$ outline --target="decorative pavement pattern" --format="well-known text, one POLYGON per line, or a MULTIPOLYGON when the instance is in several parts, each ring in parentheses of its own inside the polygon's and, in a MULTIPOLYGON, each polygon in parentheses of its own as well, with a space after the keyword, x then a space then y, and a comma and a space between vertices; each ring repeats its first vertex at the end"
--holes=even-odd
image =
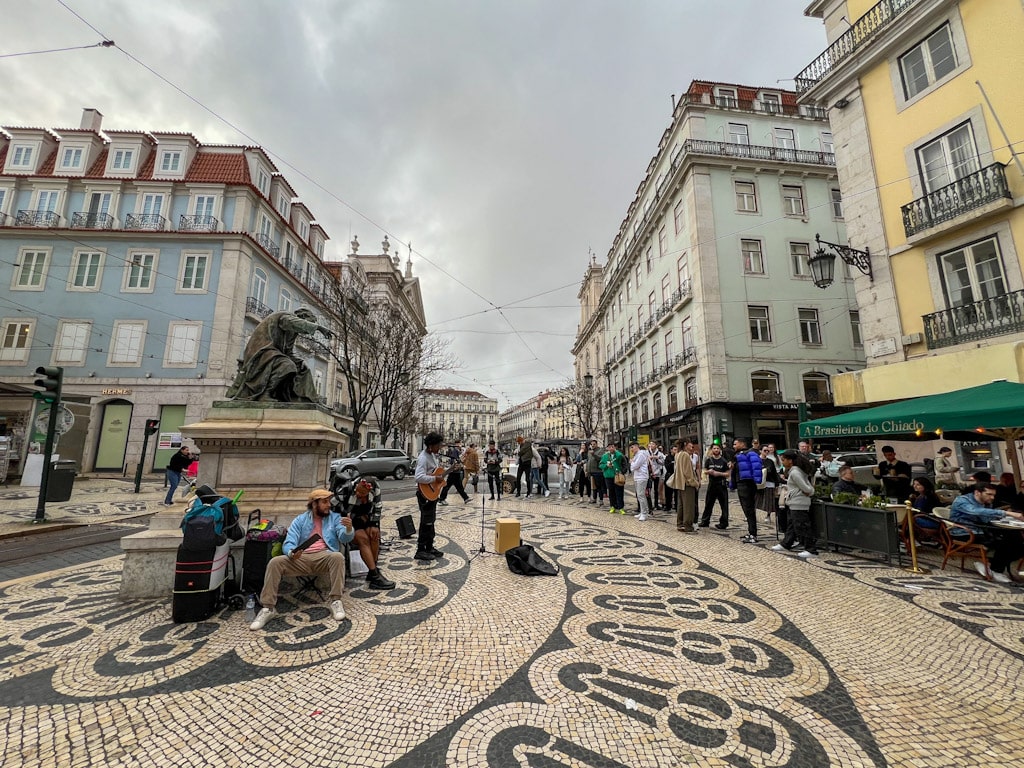
MULTIPOLYGON (((1024 601, 1017 588, 990 584, 955 570, 918 577, 876 562, 830 553, 808 563, 741 543, 734 536, 681 535, 663 521, 642 522, 571 504, 504 501, 498 515, 520 519, 524 538, 562 569, 558 577, 516 577, 501 556, 479 555, 482 516, 489 549, 495 512, 456 506, 439 509, 439 542, 447 557, 426 565, 413 560, 413 541, 394 541, 382 560, 397 589, 375 593, 351 579, 345 601, 350 620, 335 622, 324 605, 281 597, 278 615, 260 632, 250 632, 242 612, 225 611, 200 624, 171 624, 169 600, 119 602, 120 557, 0 585, 0 724, 4 766, 478 766, 546 768, 700 766, 756 767, 1019 766, 1024 749, 1024 601)), ((397 502, 386 509, 392 519, 415 506, 397 502)))
MULTIPOLYGON (((45 522, 39 526, 30 526, 36 514, 38 487, 0 486, 0 536, 25 534, 28 529, 35 530, 70 524, 90 525, 122 521, 136 517, 154 514, 161 510, 166 491, 158 481, 146 480, 141 483, 139 494, 134 494, 134 484, 124 480, 108 479, 78 479, 74 485, 73 500, 65 502, 47 502, 45 506, 45 522)), ((184 505, 186 486, 174 497, 184 505)))

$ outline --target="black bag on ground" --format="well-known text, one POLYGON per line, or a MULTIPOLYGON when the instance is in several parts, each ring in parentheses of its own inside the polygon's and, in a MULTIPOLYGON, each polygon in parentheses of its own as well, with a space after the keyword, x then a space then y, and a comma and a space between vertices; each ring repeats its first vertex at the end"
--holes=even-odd
POLYGON ((176 623, 202 621, 210 617, 221 604, 221 591, 226 579, 227 565, 230 559, 230 542, 225 542, 219 546, 200 551, 180 545, 177 552, 172 599, 172 621, 176 623))
POLYGON ((508 566, 513 573, 530 576, 537 575, 557 575, 559 571, 557 567, 546 561, 537 553, 532 545, 522 544, 506 551, 505 554, 508 566))

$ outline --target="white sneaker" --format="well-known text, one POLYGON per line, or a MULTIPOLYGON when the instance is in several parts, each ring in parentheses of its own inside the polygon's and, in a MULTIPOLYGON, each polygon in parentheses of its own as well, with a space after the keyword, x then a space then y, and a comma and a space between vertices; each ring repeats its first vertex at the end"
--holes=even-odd
POLYGON ((347 617, 341 600, 336 600, 330 603, 330 608, 336 621, 342 621, 347 617))
POLYGON ((277 614, 273 607, 262 607, 254 620, 250 625, 250 630, 256 631, 261 629, 277 614))
POLYGON ((642 514, 641 513, 637 513, 633 515, 633 517, 638 519, 641 518, 642 514))
POLYGON ((975 562, 974 566, 978 573, 984 578, 991 580, 993 577, 991 570, 986 567, 982 562, 975 562))
POLYGON ((550 496, 550 492, 549 490, 545 490, 544 495, 545 497, 549 497, 550 496))
POLYGON ((643 522, 647 520, 649 516, 645 515, 640 515, 636 516, 637 521, 643 522))
POLYGON ((789 550, 780 543, 778 543, 770 548, 770 550, 776 552, 784 552, 789 550))
POLYGON ((1011 579, 1004 572, 991 572, 993 580, 998 583, 1011 583, 1011 579))
POLYGON ((798 557, 804 559, 809 559, 814 557, 815 555, 807 550, 803 550, 798 553, 798 557))

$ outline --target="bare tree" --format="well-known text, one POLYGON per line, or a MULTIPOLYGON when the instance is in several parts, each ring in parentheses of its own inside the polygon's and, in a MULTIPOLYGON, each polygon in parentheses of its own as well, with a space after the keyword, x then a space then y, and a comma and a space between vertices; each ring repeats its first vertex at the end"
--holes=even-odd
POLYGON ((567 402, 570 414, 569 418, 574 427, 578 426, 583 437, 588 438, 595 437, 598 429, 604 421, 604 398, 595 381, 589 386, 581 379, 567 381, 562 387, 563 401, 567 402))

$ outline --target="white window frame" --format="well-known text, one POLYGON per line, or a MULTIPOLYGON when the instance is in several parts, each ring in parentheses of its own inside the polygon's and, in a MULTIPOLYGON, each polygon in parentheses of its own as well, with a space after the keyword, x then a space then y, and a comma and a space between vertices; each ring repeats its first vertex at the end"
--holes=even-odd
POLYGON ((161 151, 160 164, 160 174, 180 174, 182 165, 183 155, 182 150, 176 149, 170 149, 161 151))
POLYGON ((838 220, 844 220, 841 188, 837 187, 831 187, 829 192, 830 198, 830 205, 833 219, 838 220))
POLYGON ((144 319, 123 319, 115 320, 110 337, 110 344, 106 363, 106 367, 140 367, 143 356, 148 328, 148 321, 144 319), (124 359, 115 359, 122 333, 127 332, 133 333, 126 340, 130 343, 137 339, 137 347, 126 346, 125 352, 134 352, 133 356, 123 355, 124 359), (138 329, 137 334, 130 329, 138 329))
POLYGON ((45 211, 59 213, 61 200, 61 194, 60 190, 48 189, 40 189, 33 195, 34 203, 33 209, 39 211, 45 211))
POLYGON ((58 323, 54 341, 51 365, 60 366, 81 366, 85 365, 92 328, 92 319, 61 319, 58 323), (64 346, 69 329, 73 332, 73 338, 74 346, 64 346))
POLYGON ((855 348, 863 348, 863 338, 859 310, 850 310, 849 314, 851 337, 852 346, 855 348))
POLYGON ((737 212, 746 213, 758 213, 757 189, 756 182, 747 180, 734 180, 734 187, 737 212), (740 189, 742 185, 745 189, 740 189), (749 187, 749 191, 745 188, 749 187))
MULTIPOLYGON (((973 66, 959 10, 954 6, 944 17, 937 20, 928 35, 920 39, 918 43, 912 47, 904 50, 900 53, 889 57, 889 71, 892 90, 896 105, 897 112, 901 112, 926 97, 931 93, 973 66), (955 68, 941 78, 930 83, 915 95, 908 98, 904 77, 903 58, 925 43, 926 39, 937 32, 943 24, 948 25, 956 62, 955 68)), ((930 71, 934 76, 934 68, 930 71)))
POLYGON ((802 218, 806 216, 806 205, 804 188, 802 185, 782 184, 781 191, 783 206, 783 214, 788 217, 795 217, 802 218))
POLYGON ((183 251, 179 261, 179 271, 176 286, 176 293, 202 294, 209 292, 209 281, 212 258, 212 253, 208 251, 183 251), (185 285, 187 267, 191 259, 203 259, 202 283, 200 287, 196 287, 196 273, 193 269, 192 285, 185 285))
POLYGON ((133 170, 136 156, 136 149, 127 147, 121 147, 119 148, 111 148, 109 164, 112 171, 128 172, 133 170))
POLYGON ((85 213, 99 215, 109 215, 113 199, 113 192, 105 190, 92 190, 87 193, 85 197, 85 213), (100 201, 94 212, 92 205, 93 201, 98 199, 100 201))
POLYGON ((748 315, 748 326, 750 330, 751 343, 768 344, 772 342, 771 319, 771 311, 769 305, 747 305, 748 315), (755 333, 755 322, 758 330, 755 333), (763 317, 759 315, 763 309, 763 317))
POLYGON ((792 276, 798 278, 810 278, 810 272, 807 260, 811 255, 810 242, 791 241, 789 244, 790 262, 790 268, 792 276))
POLYGON ((126 255, 121 291, 127 293, 152 293, 155 288, 159 258, 159 250, 129 249, 126 255), (153 263, 148 267, 149 277, 149 284, 145 286, 131 286, 131 280, 133 270, 138 267, 141 275, 143 270, 147 268, 145 264, 147 257, 151 257, 153 263))
POLYGON ((13 291, 44 291, 49 267, 52 260, 52 248, 23 247, 19 250, 17 267, 13 270, 12 280, 10 288, 13 291), (37 277, 38 282, 21 282, 28 262, 29 254, 32 254, 32 274, 37 277), (42 268, 37 267, 37 255, 42 257, 42 268))
POLYGON ((76 249, 73 254, 69 271, 66 290, 73 292, 98 292, 102 282, 105 254, 102 250, 88 249, 76 249), (96 257, 96 270, 93 284, 76 285, 77 274, 83 258, 88 257, 92 262, 92 257, 96 257))
POLYGON ((800 341, 801 346, 807 346, 820 347, 824 345, 823 336, 823 330, 818 309, 811 307, 798 307, 797 310, 800 341))
POLYGON ((29 144, 12 144, 9 149, 7 165, 8 169, 24 170, 34 168, 37 146, 29 144))
POLYGON ((11 192, 10 188, 4 187, 0 187, 0 215, 5 213, 4 209, 5 209, 6 202, 11 192))
MULTIPOLYGON (((915 155, 922 188, 925 194, 931 193, 956 181, 978 171, 982 166, 978 144, 972 122, 968 120, 956 126, 936 137, 916 147, 915 155), (944 176, 944 183, 937 183, 934 175, 929 178, 923 153, 935 147, 940 151, 944 176), (952 138, 962 134, 967 140, 963 146, 968 148, 969 155, 960 160, 955 159, 957 148, 951 144, 952 138)), ((933 164, 933 168, 939 167, 933 164)))
POLYGON ((835 149, 834 146, 834 134, 830 131, 821 131, 820 135, 821 151, 827 153, 834 154, 835 149))
POLYGON ((287 287, 282 286, 279 291, 278 308, 279 311, 290 311, 295 304, 295 298, 291 292, 287 287))
POLYGON ((749 124, 731 122, 727 124, 729 143, 737 145, 750 146, 749 124))
POLYGON ((168 325, 168 329, 163 362, 163 368, 195 368, 198 362, 200 347, 202 343, 202 336, 203 326, 202 322, 186 321, 171 321, 168 325))
POLYGON ((251 284, 250 295, 262 305, 266 306, 266 299, 269 287, 269 278, 267 272, 258 267, 253 270, 251 284))
POLYGON ((137 213, 140 215, 150 215, 163 216, 163 205, 166 195, 163 193, 157 193, 147 192, 139 195, 138 202, 138 209, 137 213))
POLYGON ((741 258, 742 262, 743 274, 748 276, 753 275, 757 275, 762 276, 766 274, 766 267, 763 244, 761 240, 754 238, 743 238, 740 242, 741 258), (756 249, 749 246, 756 245, 756 249))
POLYGON ((750 372, 748 376, 752 394, 755 400, 758 392, 769 394, 782 395, 781 378, 777 372, 764 369, 758 369, 750 372), (766 382, 771 382, 770 388, 760 390, 755 387, 754 382, 755 375, 759 381, 766 382))
POLYGON ((81 170, 85 155, 85 148, 80 146, 69 146, 67 147, 62 147, 60 164, 59 165, 59 170, 81 170), (69 152, 74 158, 74 162, 68 163, 69 152))
POLYGON ((731 108, 738 108, 738 90, 734 88, 715 86, 714 91, 715 106, 731 108))
POLYGON ((796 131, 792 128, 778 127, 773 128, 773 141, 776 148, 793 150, 797 149, 796 131))
POLYGON ((950 249, 946 249, 937 255, 937 264, 946 308, 964 306, 988 299, 1012 291, 1004 263, 1004 257, 999 236, 994 233, 950 249), (1002 287, 989 296, 983 296, 977 268, 978 262, 974 251, 981 245, 990 242, 994 245, 995 261, 999 269, 999 278, 1002 287), (962 302, 954 298, 954 287, 949 283, 950 272, 947 267, 950 256, 963 253, 972 299, 968 302, 962 302))
POLYGON ((897 58, 901 79, 903 96, 908 101, 927 91, 957 72, 959 64, 956 42, 948 20, 932 31, 915 45, 897 58), (936 62, 933 58, 935 54, 931 42, 941 36, 947 45, 952 56, 952 67, 941 75, 936 75, 936 62), (920 62, 926 82, 919 86, 909 75, 908 66, 909 56, 920 53, 920 62))
POLYGON ((256 186, 260 193, 267 197, 269 193, 269 189, 270 177, 262 167, 257 167, 257 182, 256 186))
POLYGON ((198 216, 208 216, 218 218, 219 200, 219 196, 207 193, 199 193, 194 196, 192 204, 193 215, 198 216))
POLYGON ((28 362, 32 347, 36 322, 35 318, 10 317, 0 320, 0 365, 23 365, 28 362), (21 347, 16 343, 10 347, 6 346, 8 330, 11 326, 24 327, 24 333, 22 338, 20 330, 15 331, 16 335, 13 341, 17 342, 20 336, 22 343, 21 347))
POLYGON ((658 253, 659 259, 663 257, 668 252, 666 227, 663 224, 658 231, 658 253))
POLYGON ((678 199, 673 208, 673 215, 674 231, 677 236, 680 233, 683 227, 684 207, 683 199, 678 199))
POLYGON ((783 111, 783 107, 781 94, 773 92, 762 92, 759 98, 761 111, 771 114, 781 114, 783 111))
POLYGON ((688 253, 684 251, 677 260, 677 276, 679 283, 679 287, 682 291, 686 283, 690 281, 690 273, 688 257, 688 253))

